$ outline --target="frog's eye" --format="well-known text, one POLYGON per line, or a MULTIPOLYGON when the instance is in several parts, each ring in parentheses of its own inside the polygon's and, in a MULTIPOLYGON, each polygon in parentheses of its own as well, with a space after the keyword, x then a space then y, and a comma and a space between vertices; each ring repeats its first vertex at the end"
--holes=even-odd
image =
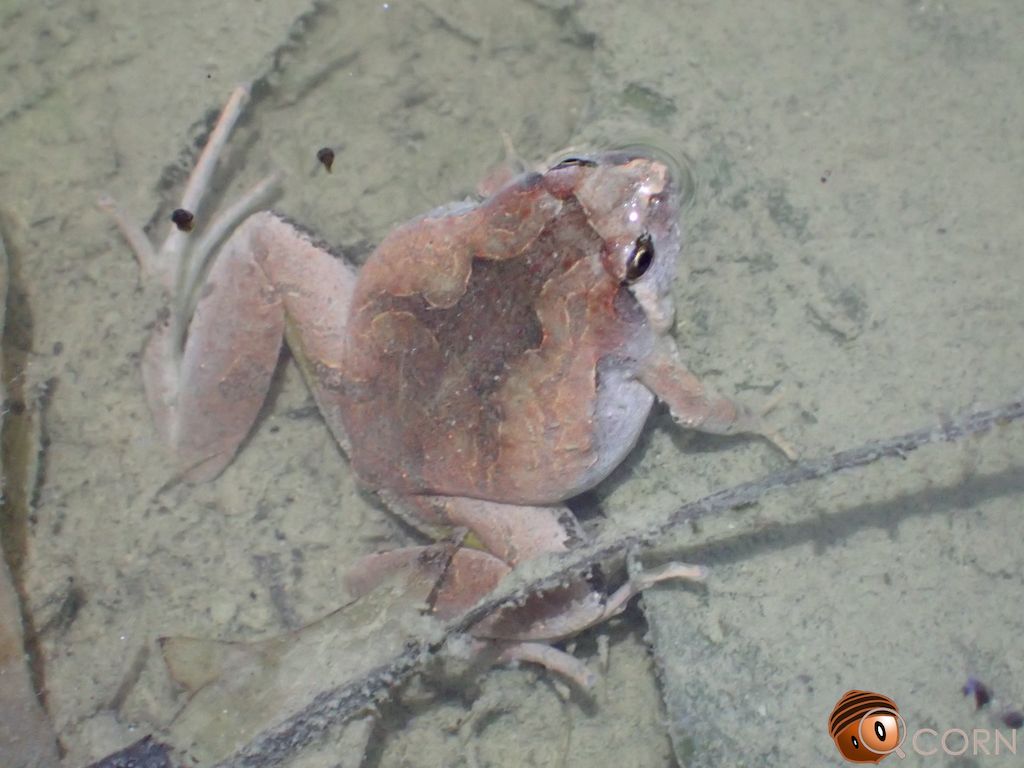
POLYGON ((645 233, 636 238, 632 251, 626 262, 625 282, 630 283, 634 282, 644 275, 653 262, 655 255, 653 240, 649 233, 645 233))
POLYGON ((556 170, 571 167, 596 167, 597 165, 596 161, 590 159, 577 157, 569 157, 563 159, 554 165, 550 170, 556 170))

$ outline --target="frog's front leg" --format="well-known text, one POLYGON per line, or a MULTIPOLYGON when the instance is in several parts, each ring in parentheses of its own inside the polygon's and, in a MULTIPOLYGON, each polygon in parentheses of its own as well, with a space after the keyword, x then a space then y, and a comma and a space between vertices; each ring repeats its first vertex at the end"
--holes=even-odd
POLYGON ((745 405, 720 394, 689 371, 683 362, 675 342, 671 337, 663 336, 658 339, 650 353, 642 360, 638 374, 639 380, 661 400, 667 404, 675 420, 684 427, 708 433, 727 435, 747 433, 762 436, 773 444, 791 460, 798 458, 797 450, 775 430, 768 426, 761 416, 745 405))

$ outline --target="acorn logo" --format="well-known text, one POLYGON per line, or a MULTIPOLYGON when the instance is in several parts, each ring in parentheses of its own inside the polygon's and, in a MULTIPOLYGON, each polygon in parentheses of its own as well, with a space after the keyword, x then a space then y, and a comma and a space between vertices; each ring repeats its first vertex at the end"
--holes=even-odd
POLYGON ((864 763, 877 763, 893 752, 901 752, 900 746, 906 735, 906 726, 895 702, 882 694, 859 690, 850 690, 839 699, 829 718, 829 732, 840 754, 849 762, 864 763))

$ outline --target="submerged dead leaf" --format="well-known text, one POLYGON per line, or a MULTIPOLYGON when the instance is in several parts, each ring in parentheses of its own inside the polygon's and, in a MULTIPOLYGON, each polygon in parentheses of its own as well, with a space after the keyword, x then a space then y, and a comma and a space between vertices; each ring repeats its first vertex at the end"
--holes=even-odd
POLYGON ((308 625, 287 634, 255 642, 221 641, 184 637, 161 638, 160 647, 172 679, 187 691, 189 699, 168 728, 170 742, 204 766, 228 758, 259 734, 274 730, 303 712, 319 695, 360 677, 390 660, 411 640, 437 635, 440 625, 424 612, 435 583, 412 566, 399 570, 379 588, 308 625))

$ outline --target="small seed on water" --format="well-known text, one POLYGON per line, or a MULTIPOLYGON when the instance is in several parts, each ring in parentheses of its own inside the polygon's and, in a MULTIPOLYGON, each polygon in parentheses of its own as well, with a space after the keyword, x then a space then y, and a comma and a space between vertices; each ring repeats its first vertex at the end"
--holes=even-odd
POLYGON ((185 209, 180 208, 173 211, 171 215, 171 220, 180 231, 185 232, 191 232, 194 226, 194 214, 185 209))
POLYGON ((324 147, 317 151, 317 157, 319 162, 326 168, 327 172, 331 172, 333 163, 335 158, 335 152, 329 147, 324 147))

